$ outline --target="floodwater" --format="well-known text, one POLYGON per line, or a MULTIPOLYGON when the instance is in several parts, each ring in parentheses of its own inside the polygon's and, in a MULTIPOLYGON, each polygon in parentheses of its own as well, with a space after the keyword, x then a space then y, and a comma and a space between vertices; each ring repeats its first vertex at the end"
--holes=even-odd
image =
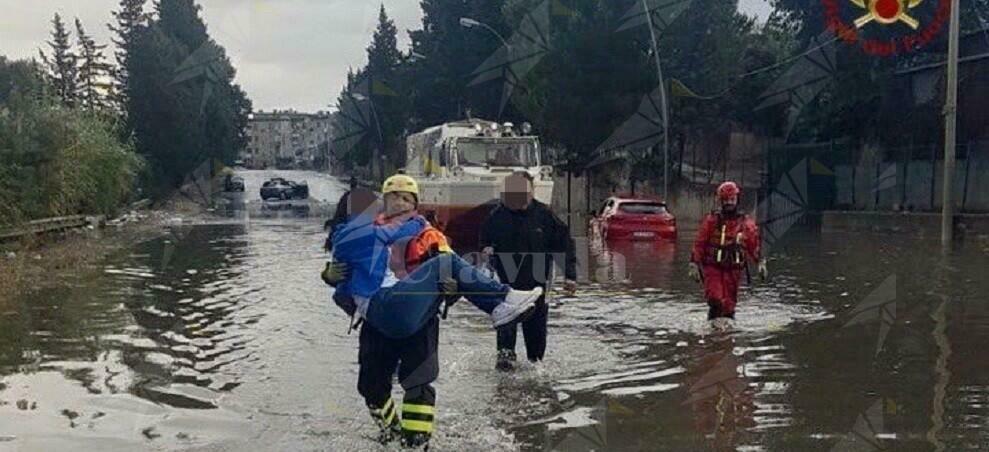
MULTIPOLYGON (((944 261, 933 239, 795 230, 771 248, 772 281, 743 289, 735 333, 714 335, 705 322, 706 308, 686 271, 690 231, 683 231, 677 243, 612 245, 583 242, 590 265, 585 273, 606 282, 583 282, 576 298, 558 298, 552 303, 548 360, 504 374, 495 370, 494 334, 484 316, 463 302, 441 326, 437 432, 431 450, 543 451, 764 450, 986 450, 989 446, 989 378, 985 370, 989 332, 987 250, 972 242, 944 261)), ((71 450, 320 450, 331 451, 398 450, 375 445, 367 412, 356 390, 357 334, 347 335, 347 319, 331 302, 318 274, 323 261, 321 218, 243 220, 176 226, 167 237, 152 239, 107 260, 98 276, 66 274, 54 288, 36 291, 0 309, 0 450, 48 451, 71 450)), ((341 190, 338 181, 325 181, 322 190, 341 190)))

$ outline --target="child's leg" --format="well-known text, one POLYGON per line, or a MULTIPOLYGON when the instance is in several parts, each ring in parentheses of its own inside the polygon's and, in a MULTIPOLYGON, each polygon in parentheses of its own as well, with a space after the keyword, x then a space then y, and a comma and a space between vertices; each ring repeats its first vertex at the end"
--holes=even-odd
POLYGON ((504 301, 510 287, 492 279, 457 255, 450 253, 444 253, 424 263, 407 277, 403 282, 408 281, 416 282, 425 279, 435 278, 434 284, 438 287, 440 281, 447 278, 451 278, 458 282, 458 291, 479 309, 489 314, 500 304, 504 301))
POLYGON ((369 322, 385 335, 391 338, 405 338, 422 329, 428 321, 439 313, 441 297, 440 288, 440 281, 446 278, 452 278, 458 282, 458 289, 473 304, 489 315, 503 301, 510 288, 487 277, 458 256, 446 253, 425 262, 411 274, 391 288, 383 289, 377 292, 372 299, 368 309, 367 317, 369 322))

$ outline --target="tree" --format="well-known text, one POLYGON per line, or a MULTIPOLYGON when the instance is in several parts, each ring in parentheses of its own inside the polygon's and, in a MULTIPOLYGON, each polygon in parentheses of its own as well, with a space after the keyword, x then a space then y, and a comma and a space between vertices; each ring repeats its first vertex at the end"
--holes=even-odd
POLYGON ((336 103, 338 110, 334 117, 333 123, 334 133, 334 155, 336 160, 342 164, 345 170, 352 171, 358 168, 369 169, 373 147, 378 139, 371 134, 376 134, 374 119, 367 99, 362 99, 369 91, 367 83, 366 72, 363 68, 357 71, 348 70, 347 81, 337 99, 336 103))
POLYGON ((50 58, 42 51, 38 51, 47 69, 47 75, 50 80, 59 99, 67 106, 74 106, 77 100, 78 84, 77 56, 72 50, 70 42, 71 37, 58 13, 56 13, 52 21, 53 29, 51 33, 52 40, 47 42, 52 54, 50 58))
POLYGON ((158 18, 157 23, 162 29, 167 30, 171 38, 187 48, 190 52, 200 48, 210 40, 205 23, 200 16, 201 7, 193 0, 161 0, 155 5, 158 18))
POLYGON ((471 64, 472 59, 480 58, 468 56, 473 54, 467 46, 467 37, 458 20, 469 15, 468 3, 461 0, 422 0, 423 20, 422 29, 410 32, 413 53, 423 56, 415 62, 414 83, 417 91, 414 100, 414 118, 417 129, 455 119, 464 117, 466 108, 466 88, 469 76, 476 66, 471 64))
POLYGON ((0 55, 0 169, 0 224, 6 225, 39 218, 81 213, 111 215, 129 199, 141 161, 135 154, 131 142, 120 139, 113 120, 103 115, 97 115, 79 108, 65 108, 47 86, 40 67, 32 61, 9 62, 0 55))
POLYGON ((247 144, 246 128, 251 104, 243 90, 234 81, 236 73, 223 48, 209 37, 206 27, 199 15, 199 6, 191 0, 161 0, 156 7, 158 19, 136 29, 134 41, 128 55, 128 113, 141 153, 147 156, 157 177, 159 195, 181 186, 188 175, 199 166, 214 159, 230 165, 247 144))
POLYGON ((96 44, 92 37, 86 34, 81 21, 77 18, 75 22, 79 47, 78 88, 78 101, 80 106, 91 111, 99 111, 106 110, 110 107, 107 94, 111 87, 108 81, 112 67, 104 59, 103 50, 108 46, 96 44))
POLYGON ((383 152, 382 156, 393 166, 403 166, 405 153, 402 139, 408 122, 409 98, 407 91, 408 84, 402 79, 404 58, 397 46, 397 29, 382 4, 380 9, 378 26, 367 49, 368 64, 364 72, 369 84, 371 98, 373 102, 374 126, 381 129, 370 135, 383 152))
POLYGON ((117 65, 113 72, 113 84, 112 93, 113 99, 119 109, 126 112, 129 73, 130 61, 129 57, 135 44, 138 31, 147 24, 148 17, 144 10, 146 0, 120 0, 119 10, 112 12, 116 24, 108 24, 108 28, 113 32, 115 36, 112 41, 116 47, 114 54, 117 65))

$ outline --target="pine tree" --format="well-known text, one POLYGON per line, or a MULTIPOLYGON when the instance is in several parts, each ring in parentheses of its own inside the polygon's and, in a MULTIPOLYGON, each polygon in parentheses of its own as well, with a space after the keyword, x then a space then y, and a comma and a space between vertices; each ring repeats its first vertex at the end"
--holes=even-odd
POLYGON ((47 42, 52 52, 51 58, 42 51, 38 51, 45 66, 48 78, 55 90, 55 93, 64 105, 71 107, 76 105, 78 89, 77 55, 73 52, 70 42, 71 37, 58 13, 56 13, 52 21, 53 29, 51 33, 52 40, 47 42))
POLYGON ((366 70, 371 96, 374 103, 374 112, 376 116, 375 127, 380 127, 380 138, 378 132, 372 133, 376 145, 378 145, 389 165, 396 167, 404 166, 404 147, 401 140, 408 121, 409 101, 405 85, 399 76, 402 71, 403 57, 397 46, 397 29, 393 21, 389 18, 383 5, 380 6, 378 26, 367 49, 368 63, 366 70))
POLYGON ((112 96, 117 108, 125 112, 127 111, 127 101, 129 70, 131 63, 130 55, 134 47, 141 28, 146 26, 148 17, 144 10, 146 0, 120 0, 119 11, 112 12, 116 24, 108 24, 108 28, 116 35, 112 40, 116 48, 114 55, 117 64, 113 71, 113 81, 112 96))
POLYGON ((161 28, 168 31, 171 37, 186 47, 189 52, 194 52, 209 41, 209 37, 206 26, 200 16, 201 7, 193 0, 160 0, 156 5, 156 10, 158 17, 158 23, 161 28))
POLYGON ((436 124, 455 119, 463 118, 466 108, 466 86, 469 81, 469 76, 477 66, 465 61, 476 53, 468 50, 467 35, 459 23, 459 18, 469 16, 469 9, 467 4, 461 0, 422 0, 423 20, 422 29, 410 32, 413 52, 423 56, 416 64, 415 78, 416 94, 414 105, 417 128, 436 124))
POLYGON ((171 190, 180 186, 189 173, 214 158, 230 165, 247 144, 246 127, 251 104, 243 90, 234 81, 236 73, 223 48, 209 37, 205 23, 199 16, 199 7, 193 0, 161 0, 156 6, 157 18, 144 27, 137 28, 133 47, 128 55, 128 104, 129 116, 140 151, 152 164, 160 190, 171 190))
POLYGON ((92 111, 108 109, 107 94, 110 87, 108 78, 112 67, 104 61, 103 50, 108 46, 96 44, 95 40, 86 33, 80 20, 77 18, 75 22, 79 47, 78 86, 77 98, 80 106, 92 111))
POLYGON ((397 46, 397 29, 394 22, 389 17, 382 3, 379 12, 378 25, 373 35, 371 44, 367 47, 368 63, 368 69, 371 73, 380 77, 390 76, 394 72, 401 60, 402 55, 397 46))

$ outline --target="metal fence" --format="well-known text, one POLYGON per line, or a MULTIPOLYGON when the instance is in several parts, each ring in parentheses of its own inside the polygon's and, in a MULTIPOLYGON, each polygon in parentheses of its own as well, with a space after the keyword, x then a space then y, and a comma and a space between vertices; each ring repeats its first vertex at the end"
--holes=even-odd
MULTIPOLYGON (((801 182, 806 184, 805 207, 811 211, 834 210, 940 211, 943 186, 943 145, 927 145, 896 147, 853 147, 843 142, 794 145, 771 149, 768 155, 770 190, 774 189, 799 166, 804 173, 801 182)), ((958 143, 954 182, 956 208, 963 212, 989 212, 989 141, 958 143)))

